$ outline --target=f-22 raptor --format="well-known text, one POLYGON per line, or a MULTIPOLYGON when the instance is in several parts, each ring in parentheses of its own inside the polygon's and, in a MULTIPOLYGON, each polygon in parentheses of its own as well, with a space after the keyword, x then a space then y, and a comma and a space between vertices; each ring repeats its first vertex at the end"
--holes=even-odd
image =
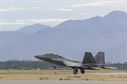
POLYGON ((98 52, 94 58, 91 52, 85 52, 85 54, 82 62, 77 61, 68 59, 56 54, 50 53, 45 54, 43 55, 39 55, 35 56, 36 58, 50 63, 62 66, 71 67, 69 68, 73 69, 73 74, 77 74, 79 69, 82 75, 83 74, 85 73, 85 70, 91 70, 106 69, 116 69, 113 67, 106 67, 105 64, 105 59, 104 52, 98 52))

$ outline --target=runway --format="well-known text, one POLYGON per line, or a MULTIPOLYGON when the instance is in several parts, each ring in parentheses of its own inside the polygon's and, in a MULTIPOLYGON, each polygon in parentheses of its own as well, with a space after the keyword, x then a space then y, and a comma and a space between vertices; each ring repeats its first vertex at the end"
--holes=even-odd
POLYGON ((109 76, 122 77, 127 77, 127 73, 89 73, 85 74, 76 74, 78 75, 70 74, 63 74, 65 75, 61 74, 54 74, 56 75, 50 74, 49 75, 47 74, 48 75, 42 74, 6 74, 0 75, 0 76, 4 76, 2 77, 7 76, 11 76, 15 77, 16 76, 22 77, 23 76, 29 77, 29 76, 33 77, 37 77, 41 76, 46 77, 53 77, 51 76, 55 77, 59 77, 60 75, 60 77, 71 76, 89 76, 100 77, 100 76, 104 77, 108 76, 109 78, 109 76))
POLYGON ((87 81, 77 80, 79 81, 74 80, 70 80, 66 81, 68 80, 64 81, 66 80, 60 80, 62 81, 58 80, 60 81, 54 80, 2 80, 1 79, 0 84, 126 84, 127 82, 127 81, 87 81))
POLYGON ((75 80, 79 80, 83 81, 81 80, 92 81, 127 81, 127 73, 88 73, 83 75, 81 74, 75 75, 71 74, 69 75, 65 74, 67 75, 57 74, 55 75, 51 74, 53 75, 49 74, 51 75, 37 74, 6 74, 0 75, 0 80, 70 80, 68 81, 75 80))

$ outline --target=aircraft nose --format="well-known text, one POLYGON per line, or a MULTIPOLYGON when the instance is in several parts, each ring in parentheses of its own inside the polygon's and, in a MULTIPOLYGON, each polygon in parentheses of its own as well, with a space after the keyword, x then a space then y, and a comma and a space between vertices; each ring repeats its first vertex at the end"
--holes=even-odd
POLYGON ((38 55, 33 57, 36 57, 34 58, 40 59, 43 57, 38 55))

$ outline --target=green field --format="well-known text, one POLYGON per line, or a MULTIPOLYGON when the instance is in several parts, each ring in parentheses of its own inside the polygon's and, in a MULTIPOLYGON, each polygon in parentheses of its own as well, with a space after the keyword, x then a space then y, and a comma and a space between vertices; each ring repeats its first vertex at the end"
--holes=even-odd
MULTIPOLYGON (((0 74, 73 74, 73 70, 0 70, 0 74)), ((86 70, 86 73, 127 73, 127 71, 115 70, 86 70)), ((79 73, 80 73, 80 72, 79 71, 79 73)))
POLYGON ((80 72, 78 73, 79 75, 73 75, 72 76, 73 72, 72 70, 0 70, 0 80, 88 80, 86 81, 91 80, 104 80, 102 81, 107 80, 126 80, 127 82, 127 76, 115 76, 111 75, 105 76, 96 76, 100 73, 109 74, 109 73, 113 74, 111 73, 115 74, 113 73, 120 74, 118 73, 122 74, 120 73, 125 74, 123 73, 127 74, 127 71, 111 70, 86 70, 86 74, 88 75, 80 75, 80 72), (92 75, 89 75, 90 74, 92 75))

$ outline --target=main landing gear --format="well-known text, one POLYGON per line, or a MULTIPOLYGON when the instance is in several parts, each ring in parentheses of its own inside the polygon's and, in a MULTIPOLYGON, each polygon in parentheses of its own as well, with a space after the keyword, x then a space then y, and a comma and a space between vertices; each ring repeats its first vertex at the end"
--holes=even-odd
MULTIPOLYGON (((73 70, 73 74, 77 74, 78 73, 78 69, 77 68, 73 70)), ((84 69, 80 69, 81 74, 84 74, 85 72, 85 70, 84 69)))
POLYGON ((74 69, 73 72, 73 74, 77 74, 78 73, 78 69, 74 69))
POLYGON ((85 70, 84 69, 80 69, 81 74, 84 74, 85 72, 85 70))

